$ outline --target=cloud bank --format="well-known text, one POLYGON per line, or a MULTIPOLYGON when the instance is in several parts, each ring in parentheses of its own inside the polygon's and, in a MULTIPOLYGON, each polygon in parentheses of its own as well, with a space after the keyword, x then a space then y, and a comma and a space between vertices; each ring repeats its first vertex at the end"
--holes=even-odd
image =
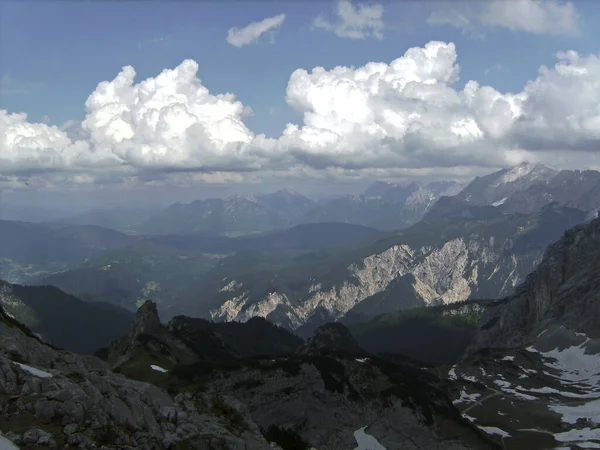
POLYGON ((239 28, 233 27, 228 30, 228 34, 226 40, 228 43, 238 48, 258 41, 262 35, 281 26, 285 20, 286 14, 280 14, 275 16, 263 19, 263 21, 253 22, 243 28, 239 28))
POLYGON ((545 34, 556 35, 579 35, 579 17, 573 3, 554 0, 491 0, 479 2, 468 1, 461 3, 443 3, 431 13, 427 20, 428 23, 437 25, 446 24, 470 32, 483 33, 486 28, 504 28, 513 31, 521 31, 541 35, 545 34))
POLYGON ((0 175, 11 180, 43 178, 45 183, 158 183, 239 182, 269 177, 326 178, 403 175, 464 174, 483 168, 495 168, 530 160, 545 162, 555 166, 584 166, 594 160, 600 147, 600 55, 583 55, 573 51, 557 53, 554 67, 541 67, 537 76, 516 93, 505 93, 471 80, 459 85, 460 70, 455 44, 433 41, 420 48, 412 48, 390 63, 372 62, 357 68, 348 67, 299 69, 291 73, 286 92, 286 103, 303 117, 299 125, 288 124, 277 140, 253 133, 243 121, 251 110, 230 94, 211 94, 198 77, 198 64, 190 59, 153 77, 136 83, 134 69, 128 65, 111 81, 102 81, 85 102, 86 119, 79 125, 59 127, 29 122, 26 115, 0 110, 0 175))
POLYGON ((364 39, 371 37, 378 39, 383 39, 383 31, 384 27, 383 18, 383 6, 377 3, 373 4, 362 3, 355 6, 348 0, 339 0, 337 4, 337 20, 334 22, 329 21, 324 15, 320 15, 314 19, 312 27, 332 32, 341 38, 358 39, 364 39))

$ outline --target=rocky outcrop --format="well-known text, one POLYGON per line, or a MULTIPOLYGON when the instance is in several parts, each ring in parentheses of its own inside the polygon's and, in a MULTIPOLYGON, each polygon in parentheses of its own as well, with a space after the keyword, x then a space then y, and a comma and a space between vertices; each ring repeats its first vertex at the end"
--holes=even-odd
POLYGON ((328 323, 316 329, 313 336, 307 342, 307 343, 298 349, 298 354, 303 355, 316 354, 324 352, 336 352, 351 355, 363 355, 366 353, 360 346, 354 337, 346 326, 340 323, 328 323))
POLYGON ((436 377, 416 368, 404 367, 372 357, 357 358, 327 355, 318 352, 293 358, 260 361, 258 366, 248 366, 214 375, 207 388, 214 392, 229 392, 246 405, 248 414, 264 430, 283 435, 303 445, 294 448, 313 448, 323 450, 351 449, 357 447, 352 433, 364 427, 386 449, 476 449, 497 448, 465 420, 459 414, 449 401, 445 389, 436 377))
POLYGON ((518 347, 528 344, 542 331, 551 326, 560 326, 595 338, 600 337, 600 329, 598 325, 600 318, 600 220, 596 219, 589 224, 576 227, 566 232, 563 238, 549 247, 540 265, 517 290, 514 295, 494 303, 486 309, 482 317, 479 330, 470 349, 471 353, 483 348, 503 348, 518 347))
POLYGON ((159 316, 157 306, 153 301, 147 300, 138 309, 133 327, 132 334, 134 336, 138 336, 141 334, 146 334, 159 333, 162 331, 162 327, 159 316))
POLYGON ((169 331, 168 327, 161 324, 157 309, 157 305, 148 299, 138 310, 131 331, 124 337, 110 344, 108 348, 100 350, 96 354, 107 361, 111 367, 116 368, 121 366, 129 361, 140 358, 141 353, 146 355, 164 366, 170 367, 176 364, 189 364, 199 360, 198 354, 188 347, 184 342, 169 331))
POLYGON ((26 328, 11 319, 0 310, 0 425, 5 438, 28 449, 38 446, 81 448, 141 449, 182 448, 213 449, 267 449, 272 448, 263 437, 258 427, 248 417, 238 413, 234 424, 219 412, 228 404, 238 405, 236 401, 226 396, 215 397, 193 392, 182 392, 173 397, 163 390, 146 382, 133 381, 111 371, 108 365, 98 358, 81 356, 51 348, 28 333, 26 328))
MULTIPOLYGON (((323 450, 355 447, 353 432, 369 425, 369 432, 390 448, 441 449, 487 448, 488 443, 460 417, 449 402, 443 383, 435 377, 415 367, 403 366, 373 357, 361 349, 345 326, 338 323, 328 324, 318 329, 314 337, 294 354, 268 355, 229 359, 227 354, 220 358, 212 346, 213 339, 204 333, 216 325, 203 320, 184 317, 176 317, 166 326, 157 327, 153 304, 147 303, 138 315, 138 321, 152 324, 153 335, 168 333, 198 353, 205 351, 212 358, 200 358, 191 364, 175 364, 165 376, 167 385, 183 392, 201 387, 201 398, 219 415, 228 419, 234 428, 246 423, 242 429, 260 430, 267 439, 285 448, 317 448, 323 450), (224 391, 239 400, 223 397, 224 391), (301 446, 288 447, 292 441, 301 446)), ((286 332, 263 320, 254 319, 246 323, 218 325, 241 337, 247 336, 241 329, 254 333, 268 329, 274 337, 286 332)), ((133 370, 135 375, 142 378, 152 376, 137 369, 142 364, 147 364, 149 351, 129 353, 131 359, 122 363, 123 374, 133 370)), ((129 337, 134 339, 137 331, 150 329, 137 322, 129 337)), ((227 338, 233 340, 232 333, 227 338)))
POLYGON ((182 342, 188 348, 196 354, 198 359, 209 360, 230 360, 238 357, 235 351, 228 347, 222 337, 213 330, 208 323, 200 319, 191 318, 184 316, 175 316, 167 325, 169 332, 182 342))

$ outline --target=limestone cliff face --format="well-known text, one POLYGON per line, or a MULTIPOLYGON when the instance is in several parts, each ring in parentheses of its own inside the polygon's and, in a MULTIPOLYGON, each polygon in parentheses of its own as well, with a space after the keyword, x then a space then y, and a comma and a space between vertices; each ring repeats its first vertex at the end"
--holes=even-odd
POLYGON ((568 329, 596 338, 600 336, 598 325, 600 318, 600 219, 570 230, 556 243, 549 247, 540 265, 516 291, 514 295, 496 302, 486 309, 482 318, 479 331, 469 351, 473 352, 484 347, 516 347, 527 344, 542 331, 552 325, 561 325, 568 329))
MULTIPOLYGON (((445 304, 464 301, 475 296, 490 296, 495 297, 508 294, 534 267, 541 258, 541 251, 518 254, 510 251, 514 242, 510 239, 494 239, 474 233, 465 237, 456 238, 435 246, 412 247, 408 245, 395 245, 382 252, 370 255, 346 268, 347 276, 345 280, 325 289, 328 280, 306 280, 304 292, 268 292, 258 297, 250 295, 250 290, 242 282, 225 280, 222 292, 227 292, 231 297, 210 313, 212 320, 245 321, 254 316, 265 317, 280 325, 295 329, 310 322, 317 313, 324 314, 331 320, 339 320, 358 305, 391 288, 395 281, 404 279, 403 291, 394 293, 397 301, 390 310, 416 306, 404 299, 414 299, 422 305, 445 304)), ((370 317, 389 311, 375 305, 369 312, 370 317)))

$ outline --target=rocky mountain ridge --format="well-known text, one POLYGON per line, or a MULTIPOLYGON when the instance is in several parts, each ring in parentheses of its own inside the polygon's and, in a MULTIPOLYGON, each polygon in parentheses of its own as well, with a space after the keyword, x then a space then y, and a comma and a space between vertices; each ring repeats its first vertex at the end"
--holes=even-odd
POLYGON ((579 449, 600 447, 600 391, 599 387, 600 351, 599 307, 600 303, 600 218, 590 223, 574 227, 555 243, 549 246, 541 263, 510 296, 492 303, 484 310, 477 332, 463 360, 451 368, 447 376, 457 384, 452 400, 461 410, 463 416, 481 428, 497 436, 505 449, 533 449, 562 448, 579 449))
MULTIPOLYGON (((204 325, 187 318, 176 319, 189 325, 185 336, 194 338, 187 341, 176 327, 160 324, 155 304, 147 301, 140 309, 131 333, 110 347, 106 355, 110 364, 121 372, 140 379, 149 375, 139 370, 140 365, 151 366, 161 362, 161 355, 174 355, 198 345, 195 363, 182 358, 159 374, 154 371, 156 381, 171 390, 194 386, 210 397, 226 391, 240 400, 238 407, 255 422, 268 440, 276 442, 283 448, 313 448, 322 450, 353 448, 356 434, 367 432, 386 448, 443 449, 494 448, 493 444, 459 416, 446 397, 444 383, 416 367, 388 362, 361 349, 343 324, 330 324, 320 328, 312 339, 286 355, 269 355, 247 358, 212 351, 225 347, 202 335, 204 325), (126 351, 124 356, 122 349, 144 346, 145 353, 126 351), (157 342, 164 346, 158 349, 157 342)), ((228 409, 228 415, 235 421, 236 413, 228 409)), ((250 323, 239 325, 249 328, 250 323)))
POLYGON ((464 186, 455 182, 437 182, 426 184, 413 183, 399 184, 376 182, 359 195, 348 195, 329 200, 315 201, 291 190, 280 190, 270 194, 252 195, 237 195, 224 199, 197 200, 188 204, 175 203, 148 220, 139 227, 139 232, 147 234, 174 234, 202 232, 231 233, 242 233, 261 232, 310 223, 328 223, 332 222, 349 223, 371 227, 381 230, 390 230, 404 228, 418 221, 423 215, 442 195, 455 195, 464 186))
POLYGON ((584 220, 583 212, 550 205, 535 216, 507 215, 485 220, 468 220, 462 219, 420 224, 338 258, 317 261, 311 268, 293 265, 280 269, 274 269, 269 280, 264 272, 235 274, 203 290, 214 298, 208 305, 209 310, 189 310, 192 315, 204 315, 208 313, 213 320, 244 321, 256 316, 265 317, 273 322, 292 329, 334 321, 353 316, 358 320, 365 320, 390 311, 421 306, 454 303, 473 298, 496 298, 509 294, 540 261, 546 245, 558 238, 565 230, 584 220))
POLYGON ((600 219, 596 219, 589 224, 578 226, 566 232, 563 238, 548 248, 542 262, 513 295, 494 303, 487 308, 483 315, 480 330, 470 351, 482 348, 508 348, 528 345, 542 330, 551 325, 561 325, 575 332, 583 333, 593 338, 600 338, 600 329, 598 325, 600 318, 600 300, 598 296, 600 289, 600 240, 600 219))
POLYGON ((555 202, 559 205, 578 209, 588 213, 595 217, 600 206, 600 172, 593 170, 564 170, 558 171, 537 163, 525 162, 517 166, 499 171, 482 177, 477 177, 471 182, 459 193, 453 197, 454 209, 460 209, 466 206, 490 206, 496 208, 503 213, 515 213, 528 214, 535 213, 550 203, 555 202))

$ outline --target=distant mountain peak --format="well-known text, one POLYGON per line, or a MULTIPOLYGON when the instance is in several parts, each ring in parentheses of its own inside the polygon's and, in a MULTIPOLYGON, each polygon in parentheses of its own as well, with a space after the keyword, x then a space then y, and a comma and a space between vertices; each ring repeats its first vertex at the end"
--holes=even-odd
POLYGON ((298 193, 298 192, 288 188, 283 188, 285 189, 280 189, 274 192, 273 194, 287 195, 294 196, 303 196, 302 194, 298 193))
POLYGON ((507 183, 514 182, 520 178, 528 175, 535 171, 542 171, 549 168, 539 163, 532 163, 525 161, 520 164, 509 169, 500 177, 499 183, 507 183))

